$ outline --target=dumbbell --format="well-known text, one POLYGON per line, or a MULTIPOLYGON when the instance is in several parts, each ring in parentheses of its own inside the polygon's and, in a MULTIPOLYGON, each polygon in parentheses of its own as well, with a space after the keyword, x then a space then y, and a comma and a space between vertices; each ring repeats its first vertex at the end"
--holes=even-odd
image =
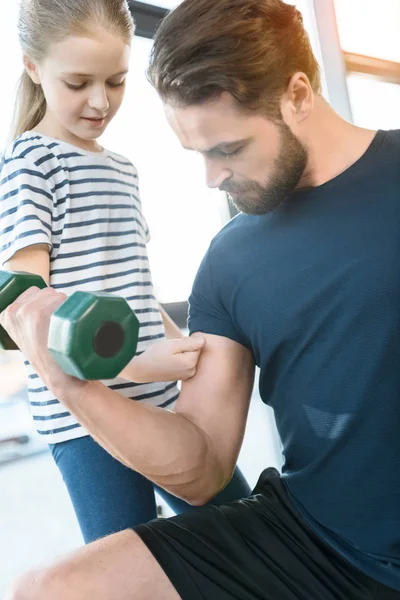
MULTIPOLYGON (((139 330, 139 321, 124 298, 106 293, 93 293, 76 291, 64 301, 51 317, 48 338, 48 349, 61 368, 68 374, 84 380, 113 379, 118 375, 136 354, 139 330)), ((47 286, 41 277, 23 272, 12 272, 0 271, 0 314, 24 292, 33 285, 42 289, 47 286)), ((0 347, 6 350, 19 349, 4 329, 0 326, 0 347)))

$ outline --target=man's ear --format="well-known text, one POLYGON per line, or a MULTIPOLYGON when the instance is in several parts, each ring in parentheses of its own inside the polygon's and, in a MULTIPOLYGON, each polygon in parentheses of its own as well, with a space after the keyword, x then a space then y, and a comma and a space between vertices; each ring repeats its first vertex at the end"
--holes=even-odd
POLYGON ((285 118, 294 123, 299 123, 307 119, 313 107, 314 101, 312 88, 308 78, 304 73, 299 72, 293 75, 290 81, 286 91, 282 99, 281 110, 285 118))
POLYGON ((35 84, 39 84, 41 83, 40 79, 40 75, 37 66, 29 56, 25 55, 23 57, 23 63, 26 71, 32 80, 35 84))

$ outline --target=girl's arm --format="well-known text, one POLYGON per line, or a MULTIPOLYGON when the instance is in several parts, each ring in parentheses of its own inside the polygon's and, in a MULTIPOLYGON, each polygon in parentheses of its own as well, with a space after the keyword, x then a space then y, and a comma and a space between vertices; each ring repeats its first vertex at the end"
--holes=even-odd
POLYGON ((25 248, 18 251, 3 265, 2 269, 9 271, 21 271, 39 275, 43 278, 47 285, 49 285, 50 275, 50 265, 49 246, 46 244, 37 244, 25 248))
POLYGON ((142 354, 133 358, 119 376, 123 378, 138 383, 173 381, 189 379, 194 376, 202 348, 202 344, 196 339, 185 337, 177 325, 160 304, 160 310, 167 339, 151 346, 142 354))
POLYGON ((179 339, 172 339, 166 340, 153 344, 143 353, 134 357, 121 373, 119 377, 138 383, 164 382, 189 379, 195 375, 197 365, 203 346, 203 341, 196 338, 183 336, 179 339))

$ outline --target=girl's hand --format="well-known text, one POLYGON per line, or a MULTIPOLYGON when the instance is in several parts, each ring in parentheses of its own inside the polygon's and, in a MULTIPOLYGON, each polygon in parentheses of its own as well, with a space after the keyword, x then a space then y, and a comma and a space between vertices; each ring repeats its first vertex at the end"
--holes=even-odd
POLYGON ((129 378, 138 383, 173 381, 178 380, 185 380, 189 379, 195 375, 198 361, 205 342, 204 338, 200 337, 185 337, 181 339, 162 341, 151 346, 142 354, 134 358, 130 365, 133 369, 129 369, 129 378))

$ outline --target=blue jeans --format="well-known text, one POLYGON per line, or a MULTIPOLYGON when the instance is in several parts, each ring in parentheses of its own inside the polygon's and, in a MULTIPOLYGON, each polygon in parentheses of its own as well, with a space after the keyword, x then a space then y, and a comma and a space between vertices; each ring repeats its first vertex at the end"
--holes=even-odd
MULTIPOLYGON (((81 438, 48 446, 61 473, 71 499, 85 542, 89 543, 95 540, 149 521, 157 517, 156 505, 154 493, 155 489, 177 515, 195 508, 156 486, 144 477, 120 463, 109 454, 90 437, 81 438)), ((241 472, 237 468, 234 476, 226 488, 214 498, 211 504, 223 504, 233 500, 249 496, 251 491, 241 472)))

